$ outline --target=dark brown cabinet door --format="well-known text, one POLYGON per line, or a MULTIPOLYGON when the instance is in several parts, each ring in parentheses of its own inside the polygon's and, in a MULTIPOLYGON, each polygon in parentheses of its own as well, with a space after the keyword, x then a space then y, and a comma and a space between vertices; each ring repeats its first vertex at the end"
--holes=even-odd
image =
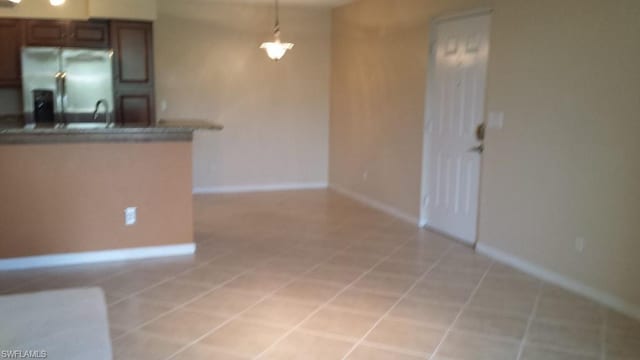
POLYGON ((105 21, 75 21, 70 23, 68 31, 68 42, 66 46, 105 49, 109 47, 109 24, 105 21))
POLYGON ((21 49, 24 40, 23 33, 23 22, 19 20, 4 20, 0 19, 0 86, 5 87, 21 87, 21 49))
POLYGON ((46 20, 26 20, 26 43, 30 46, 56 46, 94 48, 109 48, 109 23, 106 21, 68 21, 46 20))
POLYGON ((152 95, 148 93, 142 94, 118 94, 116 107, 117 116, 122 124, 127 125, 140 125, 147 126, 151 125, 151 120, 153 116, 153 109, 154 103, 152 95))
POLYGON ((116 57, 117 76, 116 80, 119 84, 140 85, 151 85, 153 52, 152 45, 152 27, 151 23, 132 22, 113 22, 112 27, 113 47, 116 57))
POLYGON ((67 42, 67 33, 69 22, 67 21, 41 20, 26 20, 26 44, 29 46, 64 46, 67 42))
POLYGON ((141 124, 150 125, 155 123, 154 80, 153 57, 153 39, 152 24, 147 22, 113 21, 111 25, 111 40, 114 53, 114 83, 117 107, 116 111, 117 122, 125 125, 132 124, 141 124))

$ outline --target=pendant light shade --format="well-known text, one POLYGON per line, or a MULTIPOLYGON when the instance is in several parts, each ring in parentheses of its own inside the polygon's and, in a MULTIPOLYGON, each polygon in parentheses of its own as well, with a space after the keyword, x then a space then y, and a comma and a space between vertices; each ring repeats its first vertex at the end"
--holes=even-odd
POLYGON ((292 43, 283 43, 280 38, 279 15, 279 1, 275 0, 275 6, 276 14, 274 30, 274 42, 265 42, 261 44, 260 48, 265 50, 269 58, 275 61, 279 61, 285 55, 287 51, 292 49, 295 45, 292 43))

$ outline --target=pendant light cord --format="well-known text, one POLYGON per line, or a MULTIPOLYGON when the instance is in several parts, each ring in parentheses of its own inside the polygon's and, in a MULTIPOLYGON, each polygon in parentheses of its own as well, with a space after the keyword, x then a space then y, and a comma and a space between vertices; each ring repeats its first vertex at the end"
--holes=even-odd
POLYGON ((279 0, 275 0, 275 9, 276 13, 275 20, 274 33, 278 34, 280 30, 279 11, 279 0))

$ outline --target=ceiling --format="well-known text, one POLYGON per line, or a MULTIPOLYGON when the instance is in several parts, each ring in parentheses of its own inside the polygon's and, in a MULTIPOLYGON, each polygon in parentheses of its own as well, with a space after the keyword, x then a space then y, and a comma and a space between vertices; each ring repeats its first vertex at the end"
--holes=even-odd
MULTIPOLYGON (((347 4, 354 0, 280 0, 280 5, 295 5, 306 6, 329 7, 334 7, 347 4)), ((274 0, 207 0, 213 2, 240 3, 249 3, 270 4, 274 4, 274 0)))

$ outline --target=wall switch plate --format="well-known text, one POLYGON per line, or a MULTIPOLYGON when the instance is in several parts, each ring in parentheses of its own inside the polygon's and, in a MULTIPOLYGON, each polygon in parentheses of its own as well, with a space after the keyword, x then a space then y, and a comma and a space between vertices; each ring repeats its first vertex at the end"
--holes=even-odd
POLYGON ((125 209, 125 224, 126 226, 130 226, 135 224, 137 220, 137 208, 135 207, 129 207, 125 209))
POLYGON ((487 121, 488 128, 495 129, 502 129, 504 126, 504 112, 498 111, 491 111, 489 114, 488 119, 488 123, 487 121))
POLYGON ((160 111, 162 112, 166 111, 168 107, 167 100, 162 100, 160 104, 160 111))
POLYGON ((577 237, 579 238, 576 238, 575 246, 578 253, 582 253, 584 251, 585 243, 585 239, 581 237, 577 237))

